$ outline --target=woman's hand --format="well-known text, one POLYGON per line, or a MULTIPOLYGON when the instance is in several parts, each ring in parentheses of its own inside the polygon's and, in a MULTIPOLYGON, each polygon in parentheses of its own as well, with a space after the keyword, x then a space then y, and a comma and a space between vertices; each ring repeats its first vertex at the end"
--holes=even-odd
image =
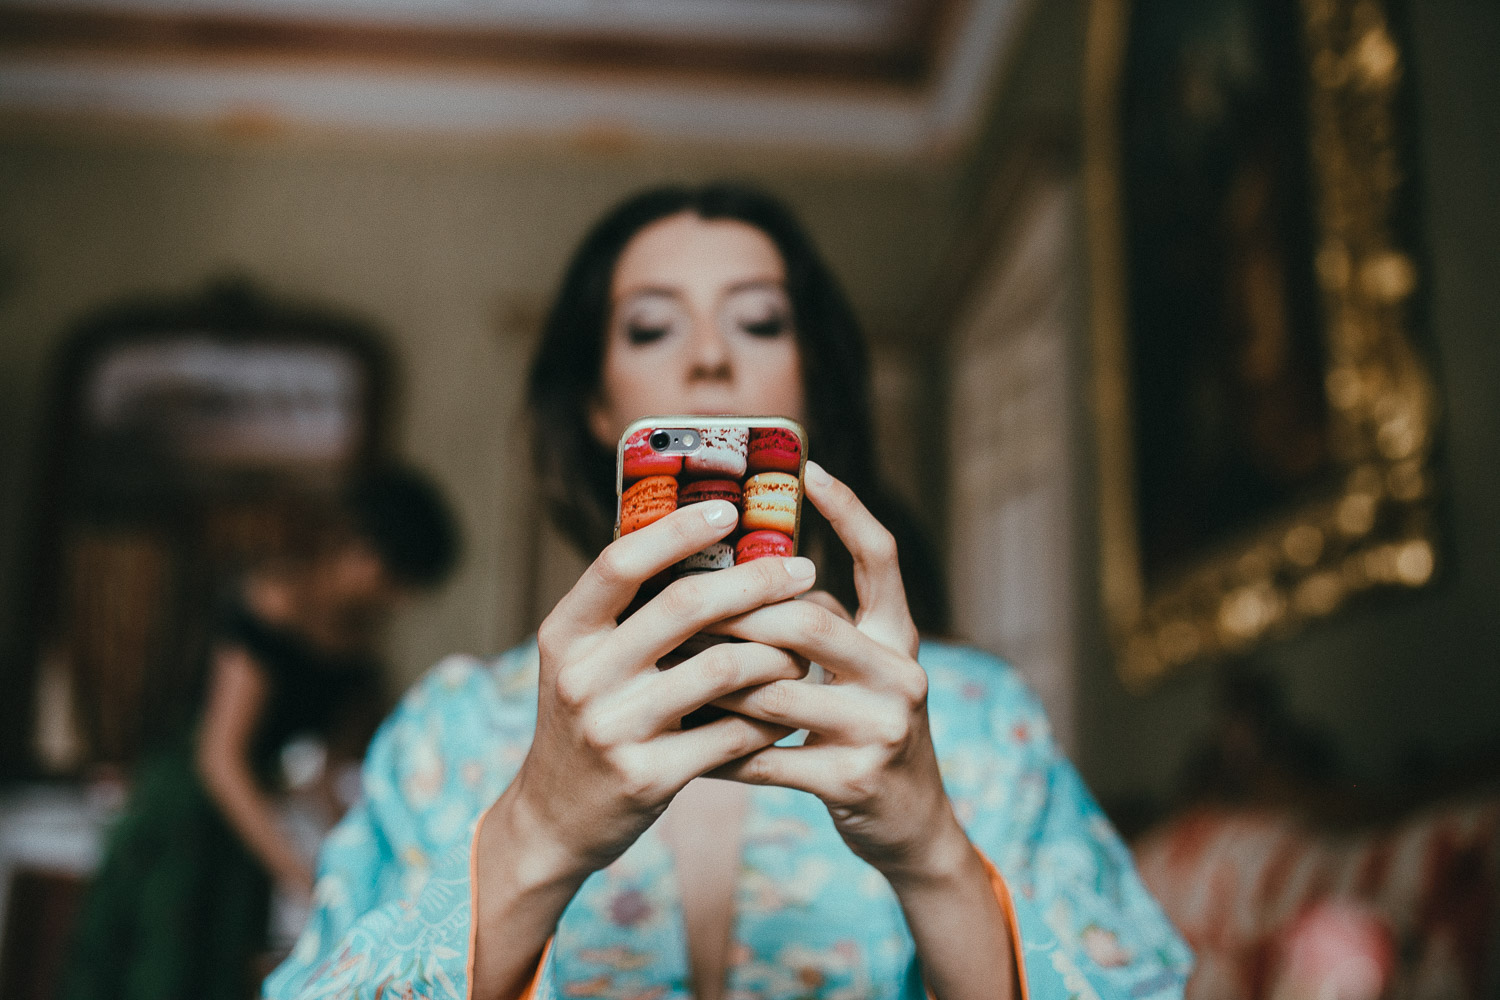
POLYGON ((586 875, 617 858, 662 812, 675 794, 693 778, 782 738, 792 730, 778 723, 729 716, 689 730, 679 727, 682 716, 739 688, 802 676, 805 666, 786 651, 757 643, 719 643, 666 670, 657 670, 657 661, 713 622, 797 596, 813 584, 813 567, 807 559, 766 559, 727 570, 679 579, 620 623, 616 624, 642 584, 683 558, 726 536, 737 522, 732 504, 717 500, 682 509, 606 548, 541 626, 538 637, 541 659, 537 729, 529 754, 500 804, 552 867, 586 875))
POLYGON ((893 538, 846 486, 809 461, 805 477, 808 498, 826 518, 852 554, 859 608, 853 620, 809 599, 757 609, 716 626, 712 631, 790 650, 822 665, 833 676, 826 686, 785 679, 729 694, 715 703, 745 716, 811 733, 803 747, 768 747, 720 768, 715 775, 756 784, 780 785, 808 791, 824 801, 840 833, 852 851, 892 879, 919 878, 952 861, 954 852, 968 847, 946 796, 928 726, 926 673, 916 661, 918 638, 906 601, 893 538))
POLYGON ((823 800, 848 847, 884 874, 895 891, 911 930, 928 993, 944 1000, 1001 1000, 1020 995, 1019 968, 1011 944, 1013 930, 990 886, 987 872, 956 818, 943 787, 928 724, 926 674, 916 660, 918 636, 906 602, 893 539, 846 486, 809 461, 805 477, 808 496, 851 551, 860 606, 853 619, 811 599, 760 608, 717 626, 714 631, 788 649, 822 665, 833 677, 827 686, 783 679, 721 697, 715 704, 766 722, 810 731, 802 747, 768 747, 720 767, 716 776, 806 790, 823 800))
POLYGON ((768 559, 675 581, 622 622, 618 622, 644 583, 682 559, 727 536, 738 520, 733 504, 715 500, 686 507, 607 546, 539 629, 540 671, 537 726, 530 750, 514 780, 481 821, 476 843, 477 899, 473 997, 504 998, 519 995, 560 915, 585 878, 623 853, 660 816, 675 794, 694 778, 772 743, 793 731, 779 723, 729 716, 683 731, 681 717, 740 688, 804 675, 805 664, 787 651, 752 642, 716 644, 663 671, 656 663, 709 624, 802 594, 813 584, 814 568, 807 559, 768 559))

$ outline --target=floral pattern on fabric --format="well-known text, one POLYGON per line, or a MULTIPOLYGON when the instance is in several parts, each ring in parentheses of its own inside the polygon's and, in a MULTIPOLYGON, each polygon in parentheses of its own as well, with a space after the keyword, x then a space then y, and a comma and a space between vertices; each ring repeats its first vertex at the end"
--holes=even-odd
MULTIPOLYGON (((322 849, 314 915, 291 956, 264 984, 268 998, 464 997, 471 908, 468 852, 476 820, 515 775, 529 747, 536 712, 537 656, 532 643, 488 663, 464 657, 444 660, 417 685, 377 735, 365 764, 364 799, 337 828, 322 849)), ((976 650, 927 642, 918 657, 929 675, 929 716, 948 794, 973 843, 1005 874, 1016 909, 1031 1000, 1180 998, 1192 957, 1139 880, 1130 857, 1071 766, 1056 751, 1041 707, 1010 667, 976 650)), ((782 788, 752 788, 744 835, 727 985, 729 1000, 922 1000, 924 993, 912 938, 893 892, 882 876, 844 847, 823 805, 811 795, 782 788)), ((539 981, 537 1000, 673 1000, 689 998, 686 940, 671 852, 654 827, 613 864, 589 877, 563 915, 539 981)))

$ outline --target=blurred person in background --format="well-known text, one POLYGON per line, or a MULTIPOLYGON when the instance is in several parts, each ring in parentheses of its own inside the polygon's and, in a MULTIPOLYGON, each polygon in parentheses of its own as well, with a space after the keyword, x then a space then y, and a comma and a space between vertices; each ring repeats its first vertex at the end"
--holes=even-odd
POLYGON ((434 484, 416 471, 389 465, 357 474, 334 501, 303 520, 291 550, 249 570, 226 603, 213 636, 196 730, 149 758, 137 773, 125 812, 108 836, 103 864, 88 892, 64 975, 63 1000, 236 1000, 253 993, 253 964, 265 948, 272 886, 295 898, 310 899, 314 878, 305 857, 280 824, 275 798, 283 749, 296 737, 315 736, 357 759, 386 706, 375 653, 384 624, 410 593, 440 584, 457 560, 458 536, 453 516, 434 484))
POLYGON ((613 209, 587 234, 564 276, 532 368, 530 391, 536 460, 554 520, 593 562, 528 643, 488 662, 457 656, 437 666, 404 700, 373 742, 365 763, 365 796, 323 845, 314 913, 290 958, 265 984, 273 998, 412 996, 501 1000, 566 997, 967 998, 1180 997, 1192 958, 1136 875, 1130 857, 1071 766, 1057 751, 1038 703, 1010 667, 976 650, 918 637, 944 628, 942 577, 914 525, 877 474, 863 339, 836 281, 787 208, 755 189, 722 184, 645 191, 613 209), (809 431, 803 558, 765 558, 675 581, 620 621, 642 584, 735 529, 735 506, 719 500, 685 506, 613 542, 616 439, 634 419, 665 414, 785 415, 809 431), (713 645, 666 671, 657 662, 705 629, 745 641, 713 645), (680 720, 708 703, 731 712, 690 729, 680 720), (832 675, 823 686, 803 680, 809 661, 832 675), (780 744, 801 729, 805 743, 780 744))

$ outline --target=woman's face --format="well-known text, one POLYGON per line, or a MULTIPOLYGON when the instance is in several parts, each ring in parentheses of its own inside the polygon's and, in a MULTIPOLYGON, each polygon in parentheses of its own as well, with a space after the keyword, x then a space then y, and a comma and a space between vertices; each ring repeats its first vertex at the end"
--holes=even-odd
POLYGON ((760 229, 734 220, 707 220, 686 212, 659 220, 639 232, 624 248, 614 273, 601 388, 589 411, 591 433, 610 450, 631 421, 653 414, 777 415, 804 420, 801 360, 785 285, 785 266, 774 244, 760 229))

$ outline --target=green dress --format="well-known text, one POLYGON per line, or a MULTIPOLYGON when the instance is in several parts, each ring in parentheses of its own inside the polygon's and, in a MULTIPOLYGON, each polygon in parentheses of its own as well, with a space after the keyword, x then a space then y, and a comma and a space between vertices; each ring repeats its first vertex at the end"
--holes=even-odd
MULTIPOLYGON (((89 890, 77 924, 61 993, 62 1000, 238 1000, 255 994, 257 971, 254 964, 266 945, 271 884, 269 876, 228 825, 201 782, 195 765, 195 733, 184 733, 144 760, 137 772, 128 805, 107 837, 103 863, 89 890)), ((274 788, 282 748, 295 736, 328 733, 349 706, 368 702, 379 681, 371 662, 324 656, 294 633, 267 625, 236 604, 224 617, 215 645, 243 647, 266 674, 270 692, 252 742, 251 764, 263 788, 274 788)))

